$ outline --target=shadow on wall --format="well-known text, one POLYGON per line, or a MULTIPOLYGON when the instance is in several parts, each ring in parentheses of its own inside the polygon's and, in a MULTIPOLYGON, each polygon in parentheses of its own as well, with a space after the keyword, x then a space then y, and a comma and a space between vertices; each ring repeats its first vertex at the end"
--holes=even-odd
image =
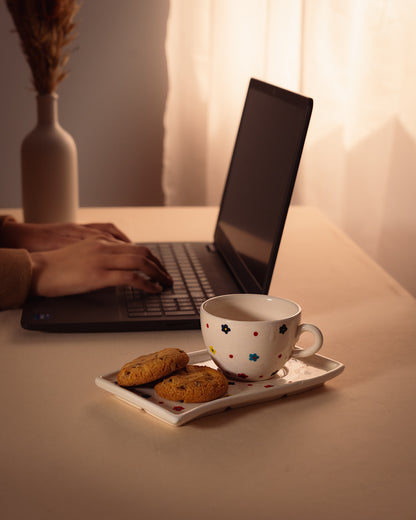
POLYGON ((79 48, 71 59, 71 83, 65 81, 62 86, 62 99, 68 100, 61 112, 66 125, 74 128, 73 133, 78 145, 80 173, 80 201, 83 206, 130 205, 163 205, 161 182, 163 147, 163 122, 168 84, 165 50, 166 27, 169 8, 168 0, 153 2, 129 0, 120 3, 107 0, 98 2, 84 2, 79 13, 79 48))
POLYGON ((410 292, 416 296, 416 279, 414 267, 416 263, 416 215, 415 207, 416 179, 414 166, 416 162, 416 142, 396 118, 392 118, 384 126, 350 149, 346 149, 343 128, 338 128, 306 148, 298 185, 296 191, 295 202, 314 205, 319 208, 326 214, 378 263, 404 286, 410 292))
POLYGON ((399 121, 393 121, 394 133, 390 164, 390 174, 385 192, 384 209, 380 238, 377 253, 381 263, 416 297, 416 152, 416 142, 399 121))
POLYGON ((396 118, 392 118, 384 126, 354 147, 348 155, 345 183, 344 219, 347 232, 381 265, 406 288, 416 296, 416 279, 415 275, 416 255, 416 218, 415 204, 416 178, 414 166, 416 162, 416 143, 402 125, 396 118))

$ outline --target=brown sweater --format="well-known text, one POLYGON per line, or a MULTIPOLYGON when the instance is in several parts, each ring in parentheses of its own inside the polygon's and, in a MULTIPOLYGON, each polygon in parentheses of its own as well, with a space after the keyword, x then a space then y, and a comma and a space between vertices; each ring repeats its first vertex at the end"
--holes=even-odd
POLYGON ((2 228, 7 219, 13 219, 8 216, 0 216, 0 310, 21 307, 29 294, 31 279, 31 260, 28 251, 21 249, 16 249, 2 248, 2 228))

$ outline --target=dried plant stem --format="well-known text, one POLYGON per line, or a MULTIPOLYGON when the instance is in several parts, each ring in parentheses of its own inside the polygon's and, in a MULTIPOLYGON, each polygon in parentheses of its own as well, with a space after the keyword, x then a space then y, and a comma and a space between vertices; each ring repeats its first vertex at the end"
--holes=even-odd
POLYGON ((76 0, 6 0, 7 6, 13 19, 16 30, 19 36, 23 51, 31 70, 33 86, 39 95, 49 94, 55 91, 58 85, 67 75, 65 68, 69 59, 69 51, 63 50, 75 37, 74 31, 75 27, 74 18, 80 7, 76 0))

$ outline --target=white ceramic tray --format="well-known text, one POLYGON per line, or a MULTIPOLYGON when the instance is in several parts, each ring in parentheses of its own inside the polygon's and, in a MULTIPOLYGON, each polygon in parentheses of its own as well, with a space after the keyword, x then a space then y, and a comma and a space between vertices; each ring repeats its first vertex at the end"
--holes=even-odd
MULTIPOLYGON (((118 371, 102 376, 96 377, 95 382, 98 386, 135 407, 143 410, 163 421, 176 426, 180 426, 190 421, 200 417, 251 404, 275 399, 302 392, 317 387, 340 374, 345 367, 342 363, 316 354, 310 358, 298 359, 292 358, 274 378, 259 382, 242 382, 229 380, 229 391, 224 397, 205 403, 190 404, 166 400, 158 396, 151 385, 144 385, 136 387, 125 388, 118 386, 116 379, 118 371)), ((190 364, 199 364, 216 368, 215 364, 211 361, 206 349, 189 353, 190 364)))

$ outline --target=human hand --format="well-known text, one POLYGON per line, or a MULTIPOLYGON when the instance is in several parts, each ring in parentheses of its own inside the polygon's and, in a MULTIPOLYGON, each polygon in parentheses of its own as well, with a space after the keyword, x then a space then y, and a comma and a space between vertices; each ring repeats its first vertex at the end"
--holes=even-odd
POLYGON ((51 297, 82 293, 111 286, 126 285, 152 293, 159 293, 163 287, 172 287, 172 280, 164 267, 156 257, 145 247, 112 239, 98 238, 89 238, 56 250, 31 253, 32 265, 32 276, 31 293, 37 295, 51 297))
POLYGON ((7 219, 3 224, 1 236, 1 243, 2 247, 27 249, 29 251, 46 251, 61 248, 87 238, 103 238, 120 240, 124 242, 130 242, 127 236, 111 223, 102 223, 88 224, 84 225, 71 223, 59 224, 42 224, 18 223, 11 219, 7 219))

